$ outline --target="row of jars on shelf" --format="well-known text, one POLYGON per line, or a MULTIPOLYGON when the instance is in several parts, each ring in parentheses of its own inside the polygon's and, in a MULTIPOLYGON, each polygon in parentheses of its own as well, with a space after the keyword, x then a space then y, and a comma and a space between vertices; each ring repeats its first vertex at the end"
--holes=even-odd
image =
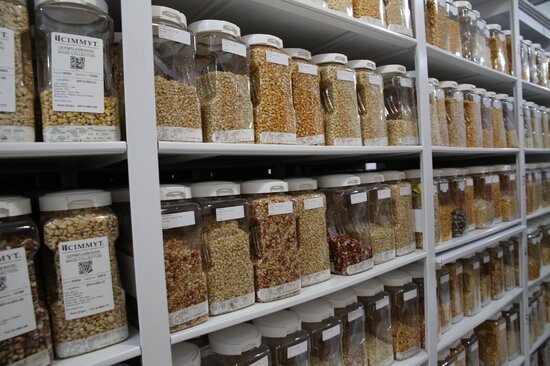
POLYGON ((531 354, 530 359, 530 365, 537 365, 542 366, 546 365, 550 363, 550 340, 548 340, 542 344, 536 351, 531 354))
POLYGON ((528 313, 529 343, 531 348, 537 340, 545 334, 545 325, 550 322, 550 318, 547 317, 550 313, 550 282, 546 281, 541 285, 530 288, 529 293, 527 312, 528 313))
POLYGON ((528 214, 549 206, 550 204, 550 163, 529 163, 525 165, 526 193, 526 209, 528 214))
POLYGON ((522 113, 524 125, 524 142, 526 148, 550 148, 550 109, 546 107, 537 105, 533 102, 528 102, 523 99, 522 108, 522 113))
POLYGON ((546 266, 550 265, 550 217, 545 216, 531 221, 527 230, 528 267, 528 277, 529 281, 537 280, 541 274, 541 269, 546 266))

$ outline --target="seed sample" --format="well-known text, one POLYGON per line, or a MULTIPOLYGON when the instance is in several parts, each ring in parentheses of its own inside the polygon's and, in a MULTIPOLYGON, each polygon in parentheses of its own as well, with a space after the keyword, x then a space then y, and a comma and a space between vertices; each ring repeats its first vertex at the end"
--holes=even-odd
POLYGON ((448 50, 449 46, 448 47, 447 25, 446 2, 445 0, 426 0, 425 5, 426 38, 428 43, 433 45, 442 49, 448 50))
POLYGON ((354 17, 355 17, 372 24, 384 27, 385 26, 384 5, 384 0, 353 0, 353 13, 354 17))
POLYGON ((408 0, 384 0, 385 8, 385 16, 387 28, 392 31, 406 35, 412 37, 413 35, 412 27, 411 22, 411 14, 408 0))

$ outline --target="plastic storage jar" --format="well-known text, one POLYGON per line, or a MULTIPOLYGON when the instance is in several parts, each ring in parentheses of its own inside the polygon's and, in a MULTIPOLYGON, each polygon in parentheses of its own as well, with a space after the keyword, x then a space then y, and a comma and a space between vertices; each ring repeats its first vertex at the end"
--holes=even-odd
POLYGON ((481 364, 487 366, 493 366, 506 365, 508 360, 507 351, 507 340, 506 321, 499 313, 487 320, 475 329, 475 332, 479 340, 480 358, 481 364))
POLYGON ((445 168, 447 169, 442 169, 443 175, 448 181, 451 194, 451 207, 452 209, 450 213, 451 217, 452 233, 452 237, 459 237, 465 235, 468 225, 466 209, 466 179, 462 176, 462 172, 460 169, 452 168, 445 168))
POLYGON ((120 342, 128 336, 125 301, 125 294, 120 281, 117 262, 115 255, 115 242, 119 234, 117 218, 111 209, 111 196, 109 192, 98 190, 74 190, 51 193, 40 197, 39 201, 45 249, 44 270, 49 274, 46 278, 46 294, 51 318, 54 346, 57 357, 64 358, 88 352, 120 342), (79 300, 67 302, 66 297, 79 300), (80 285, 74 285, 74 280, 80 280, 80 285))
POLYGON ((396 270, 380 276, 380 280, 384 285, 385 290, 390 294, 391 311, 392 319, 392 328, 394 351, 395 360, 404 360, 418 353, 420 350, 419 328, 420 328, 419 320, 418 287, 413 283, 410 274, 400 270, 396 270))
POLYGON ((484 148, 493 148, 493 135, 492 112, 492 102, 490 98, 486 96, 486 90, 482 88, 477 88, 473 91, 480 96, 481 106, 482 137, 482 144, 484 148))
POLYGON ((362 141, 365 146, 388 146, 388 139, 385 112, 383 79, 376 71, 376 65, 373 61, 367 60, 354 60, 348 62, 347 66, 355 70, 357 81, 357 95, 362 135, 362 141))
POLYGON ((300 318, 302 323, 302 329, 306 330, 310 336, 311 351, 310 352, 310 364, 315 366, 326 365, 331 365, 340 366, 344 365, 343 359, 342 340, 342 324, 338 317, 334 316, 334 310, 330 302, 322 299, 318 299, 292 307, 290 310, 297 314, 300 318))
POLYGON ((511 304, 501 313, 506 322, 507 338, 507 348, 508 360, 510 361, 516 358, 520 354, 521 350, 520 324, 519 320, 519 311, 511 304))
POLYGON ((327 5, 329 9, 344 13, 349 16, 353 16, 353 4, 352 0, 326 0, 327 5))
POLYGON ((543 148, 542 121, 542 116, 540 111, 539 106, 532 102, 527 103, 527 104, 531 113, 531 124, 533 132, 534 140, 534 148, 543 148))
POLYGON ((538 69, 536 66, 536 54, 532 41, 528 40, 526 40, 527 48, 527 54, 529 65, 529 75, 530 73, 529 81, 532 83, 537 84, 538 82, 538 69))
POLYGON ((428 43, 442 49, 449 50, 448 41, 448 35, 446 34, 447 26, 446 0, 424 0, 425 17, 426 39, 428 43))
POLYGON ((437 366, 452 366, 456 364, 453 358, 451 357, 449 349, 445 349, 437 353, 437 366))
POLYGON ((518 218, 517 186, 516 174, 511 165, 498 165, 493 167, 494 172, 498 174, 500 187, 500 202, 502 221, 508 222, 518 218))
POLYGON ((343 343, 343 357, 345 366, 363 366, 367 359, 365 333, 365 316, 364 305, 357 301, 357 295, 350 289, 345 289, 326 296, 323 299, 331 303, 334 308, 334 312, 336 317, 340 318, 341 324, 343 343))
POLYGON ((257 326, 248 323, 244 323, 232 327, 223 329, 209 334, 208 337, 210 348, 214 353, 212 357, 215 364, 230 366, 250 366, 257 365, 270 366, 272 362, 272 357, 271 352, 268 346, 261 343, 262 341, 261 333, 257 326))
MULTIPOLYGON (((40 245, 38 229, 31 217, 31 204, 28 198, 17 196, 0 196, 0 255, 3 259, 0 268, 0 276, 3 277, 5 288, 18 289, 14 291, 7 291, 2 298, 2 337, 0 337, 0 348, 3 352, 0 356, 0 365, 49 365, 53 359, 53 353, 48 312, 41 291, 38 286, 35 267, 35 258, 40 245)), ((0 4, 0 9, 4 5, 10 10, 13 4, 0 4)))
POLYGON ((204 140, 205 142, 228 143, 254 143, 253 114, 253 109, 250 96, 249 63, 249 47, 240 41, 240 28, 231 23, 217 20, 202 20, 190 24, 189 29, 196 34, 197 52, 195 63, 198 75, 197 84, 200 98, 204 140))
POLYGON ((550 318, 550 283, 547 279, 547 281, 543 282, 544 294, 544 298, 546 315, 546 319, 549 320, 550 318))
POLYGON ((471 2, 466 1, 456 1, 452 4, 458 8, 458 15, 460 26, 462 53, 462 57, 470 60, 476 62, 475 56, 477 47, 475 34, 477 31, 476 17, 472 10, 471 2))
POLYGON ((329 247, 327 240, 326 211, 326 199, 324 194, 317 190, 317 181, 309 178, 294 178, 292 179, 287 179, 289 190, 295 199, 296 203, 298 247, 300 261, 301 283, 302 287, 313 285, 330 279, 330 270, 329 247))
POLYGON ((541 249, 542 255, 543 266, 550 265, 550 218, 546 217, 542 219, 539 229, 542 233, 541 249))
POLYGON ((360 173, 356 175, 360 177, 362 186, 367 190, 368 222, 369 229, 374 262, 374 264, 380 264, 388 261, 394 259, 396 255, 394 223, 392 213, 392 203, 390 186, 383 184, 384 178, 383 174, 371 172, 373 173, 360 173))
POLYGON ((536 54, 536 59, 537 67, 539 70, 539 80, 538 85, 548 88, 548 67, 546 55, 544 50, 540 44, 536 44, 535 50, 536 54))
POLYGON ((462 168, 458 170, 460 171, 459 175, 465 179, 465 208, 467 221, 468 225, 467 226, 467 232, 471 231, 475 229, 475 221, 474 198, 474 182, 472 177, 468 173, 468 169, 462 168))
MULTIPOLYGON (((421 348, 425 348, 425 331, 426 319, 424 309, 425 309, 424 304, 425 283, 424 282, 424 268, 422 264, 418 262, 416 262, 403 267, 403 270, 409 274, 412 278, 412 282, 418 287, 418 298, 419 320, 419 336, 421 348)), ((442 334, 441 333, 441 325, 438 318, 438 335, 442 334)), ((436 281, 436 293, 439 294, 439 281, 436 281)))
POLYGON ((534 143, 534 139, 532 126, 531 119, 531 113, 528 106, 526 101, 524 99, 522 102, 522 108, 523 114, 522 112, 524 127, 523 125, 524 131, 524 143, 526 148, 533 148, 535 147, 534 143))
POLYGON ((389 294, 385 291, 382 283, 377 279, 373 279, 361 283, 353 287, 359 301, 364 305, 365 311, 366 343, 368 364, 371 366, 389 366, 394 360, 393 354, 391 316, 389 294))
POLYGON ((495 172, 494 166, 490 166, 489 169, 490 173, 491 185, 491 192, 493 205, 494 215, 494 219, 493 223, 498 224, 502 222, 502 214, 501 199, 500 182, 500 178, 498 172, 495 172))
POLYGON ((540 271, 542 266, 541 241, 541 234, 539 230, 535 227, 528 227, 527 232, 527 239, 528 261, 528 277, 529 281, 535 280, 540 277, 540 271))
POLYGON ((487 305, 491 302, 491 279, 490 256, 487 251, 483 251, 476 254, 479 260, 480 266, 480 282, 481 306, 483 307, 487 305))
POLYGON ((412 205, 412 193, 411 184, 405 180, 405 173, 398 171, 386 171, 382 172, 385 181, 390 186, 392 205, 392 210, 393 222, 395 226, 395 241, 396 255, 399 256, 405 255, 414 251, 416 246, 414 236, 414 221, 412 205))
POLYGON ((325 137, 327 145, 339 146, 362 146, 361 133, 361 126, 358 107, 356 84, 356 75, 354 70, 345 65, 348 61, 345 55, 337 53, 326 53, 313 56, 312 63, 319 66, 320 77, 321 99, 323 110, 325 129, 325 137))
POLYGON ((491 67, 496 70, 501 72, 508 73, 508 64, 506 46, 506 38, 505 34, 501 31, 501 26, 497 24, 488 24, 487 27, 490 33, 490 41, 491 63, 491 67))
POLYGON ((466 360, 466 348, 462 345, 460 340, 456 340, 450 347, 450 355, 453 359, 455 361, 455 365, 458 366, 465 366, 467 365, 466 360))
POLYGON ((529 53, 529 48, 528 41, 524 40, 522 36, 520 36, 520 64, 522 75, 522 79, 526 81, 530 81, 530 74, 529 53))
POLYGON ((441 333, 447 332, 451 327, 453 322, 453 318, 451 306, 451 293, 450 278, 449 269, 443 265, 436 265, 437 295, 438 302, 439 325, 441 333))
POLYGON ((479 366, 480 362, 479 361, 479 344, 478 339, 474 332, 475 331, 469 331, 461 340, 462 345, 466 348, 466 364, 469 366, 479 366))
POLYGON ((3 41, 13 46, 3 50, 6 54, 1 66, 13 70, 11 76, 2 83, 2 103, 0 103, 0 142, 35 142, 34 91, 34 77, 32 63, 29 15, 27 10, 26 1, 18 0, 1 0, 0 5, 1 12, 0 21, 0 30, 4 33, 3 41))
POLYGON ((502 108, 502 100, 508 97, 506 94, 497 94, 493 92, 487 92, 486 96, 492 99, 492 107, 491 111, 492 115, 493 139, 493 148, 506 148, 506 137, 504 124, 504 120, 502 108))
POLYGON ((481 99, 479 95, 474 92, 476 86, 472 84, 459 84, 458 89, 463 93, 464 105, 464 115, 466 135, 466 143, 467 147, 483 147, 482 135, 481 106, 481 99))
POLYGON ((439 140, 441 146, 449 146, 449 135, 447 121, 447 115, 445 103, 445 92, 439 86, 439 80, 430 78, 431 81, 435 86, 436 105, 437 111, 437 119, 439 127, 439 140))
POLYGON ((283 181, 272 179, 248 181, 241 183, 241 193, 247 195, 250 213, 251 244, 254 258, 254 267, 256 298, 257 302, 266 302, 288 297, 297 294, 301 287, 300 266, 298 249, 296 203, 295 199, 284 193, 288 191, 288 184, 283 181))
POLYGON ((383 77, 384 83, 384 96, 386 112, 386 118, 388 129, 389 146, 403 146, 418 145, 418 130, 414 84, 413 80, 405 76, 406 68, 401 65, 387 65, 376 68, 383 77))
POLYGON ((439 211, 438 220, 440 223, 440 230, 441 242, 449 240, 452 238, 452 214, 453 209, 451 192, 449 188, 449 182, 446 178, 442 178, 443 174, 443 170, 433 170, 434 182, 437 186, 439 211))
POLYGON ((254 320, 253 323, 259 329, 262 336, 262 344, 269 347, 271 352, 271 360, 273 366, 308 366, 310 357, 309 334, 307 331, 301 329, 301 324, 300 317, 296 314, 288 310, 284 310, 254 320))
POLYGON ((504 266, 503 249, 499 246, 495 246, 497 247, 487 248, 487 252, 489 253, 490 257, 490 262, 491 292, 491 296, 492 300, 497 300, 501 298, 504 294, 504 266))
POLYGON ((480 260, 476 255, 470 256, 472 257, 462 259, 461 262, 463 266, 463 296, 464 314, 467 316, 472 316, 478 313, 481 309, 481 297, 480 260))
POLYGON ((539 166, 541 170, 542 180, 543 196, 542 201, 543 199, 543 206, 546 207, 550 205, 550 163, 539 163, 538 167, 539 166))
POLYGON ((193 34, 187 31, 187 21, 185 15, 174 9, 162 6, 152 6, 153 50, 154 74, 157 129, 157 139, 161 141, 202 142, 202 137, 200 106, 196 87, 195 60, 195 38, 193 34))
POLYGON ((463 267, 462 262, 457 262, 448 264, 447 265, 449 272, 450 280, 451 307, 453 323, 456 323, 464 318, 464 306, 463 302, 464 294, 463 267))
POLYGON ((457 56, 462 56, 462 52, 461 33, 458 8, 454 5, 452 0, 447 0, 446 5, 447 23, 446 27, 446 31, 448 39, 448 50, 453 54, 457 56))
POLYGON ((539 109, 541 112, 542 129, 543 135, 543 148, 547 148, 546 149, 550 148, 550 112, 547 107, 545 107, 541 106, 539 109))
MULTIPOLYGON (((419 169, 405 170, 406 179, 411 183, 412 194, 412 199, 414 220, 416 248, 423 248, 423 241, 424 223, 422 207, 422 190, 420 177, 421 173, 419 169)), ((436 215, 434 231, 435 231, 435 239, 436 243, 440 241, 440 223, 436 215)), ((438 193, 436 184, 434 184, 434 207, 438 207, 437 197, 438 193)))
POLYGON ((430 114, 430 126, 431 138, 432 146, 440 146, 441 142, 439 126, 437 104, 437 96, 436 87, 439 83, 437 79, 429 78, 428 81, 429 82, 428 87, 429 104, 430 114))
POLYGON ((534 164, 533 174, 535 183, 535 193, 536 201, 535 199, 537 209, 540 209, 544 207, 543 186, 542 175, 542 171, 540 168, 540 164, 534 164))
POLYGON ((292 94, 292 69, 290 63, 290 57, 282 51, 283 43, 281 39, 275 36, 267 34, 253 34, 242 36, 241 40, 250 47, 250 62, 251 96, 253 106, 255 142, 266 144, 296 144, 296 125, 292 94))
POLYGON ((286 48, 282 50, 291 57, 290 63, 292 71, 292 97, 295 114, 296 124, 296 140, 297 144, 306 145, 325 145, 325 135, 320 93, 320 77, 318 67, 311 63, 311 53, 305 49, 295 48, 286 48))
POLYGON ((353 16, 368 23, 382 27, 385 27, 385 17, 384 0, 353 0, 353 16))
POLYGON ((525 164, 525 178, 526 200, 526 209, 527 213, 532 213, 536 208, 537 203, 536 200, 536 187, 533 168, 533 164, 525 164))
POLYGON ((204 265, 207 279, 208 291, 209 311, 211 315, 219 315, 243 308, 253 304, 255 300, 254 289, 254 273, 250 250, 249 237, 248 205, 245 199, 237 197, 240 193, 240 186, 234 182, 212 181, 192 184, 191 186, 192 194, 196 202, 201 205, 202 219, 201 235, 203 247, 204 265))
POLYGON ((439 84, 445 93, 445 99, 447 119, 449 138, 449 146, 454 147, 466 147, 467 143, 466 129, 464 109, 464 97, 462 92, 458 88, 458 84, 453 81, 443 81, 439 84))
POLYGON ((493 225, 494 215, 494 209, 492 191, 492 180, 487 166, 477 166, 475 167, 469 167, 468 170, 474 181, 474 202, 476 229, 484 229, 493 225))
POLYGON ((319 185, 326 195, 327 203, 327 234, 329 243, 331 267, 333 273, 344 275, 353 275, 369 269, 373 266, 373 259, 368 223, 367 190, 356 186, 360 185, 360 178, 352 175, 339 174, 320 177, 318 181, 319 185))
POLYGON ((505 100, 503 100, 503 110, 504 124, 506 136, 506 146, 509 148, 516 148, 519 146, 518 127, 517 120, 515 116, 514 104, 515 100, 513 97, 509 97, 505 100))
POLYGON ((506 38, 506 55, 508 63, 507 73, 514 76, 513 63, 512 51, 513 47, 512 36, 512 31, 510 30, 505 30, 501 31, 503 32, 506 38))
POLYGON ((35 2, 35 29, 36 35, 35 46, 37 59, 38 81, 38 91, 40 95, 42 115, 42 134, 45 142, 112 141, 120 140, 118 100, 112 77, 110 48, 113 38, 113 20, 108 14, 108 7, 105 1, 84 0, 75 5, 72 1, 49 1, 41 0, 35 2), (87 56, 77 57, 73 54, 80 54, 84 51, 87 56))
POLYGON ((476 10, 472 10, 475 16, 475 33, 474 33, 476 49, 475 50, 475 57, 476 63, 482 65, 486 65, 486 44, 484 34, 485 29, 486 31, 486 22, 482 20, 480 16, 480 12, 476 10))
POLYGON ((408 0, 384 0, 385 8, 385 20, 387 28, 391 31, 403 34, 408 36, 413 37, 412 22, 411 17, 411 13, 408 0))
POLYGON ((516 287, 515 265, 516 261, 515 254, 515 242, 511 240, 507 240, 499 243, 503 250, 504 268, 504 290, 509 291, 516 287))
POLYGON ((172 346, 172 361, 174 366, 201 366, 201 353, 199 348, 195 344, 186 342, 182 342, 176 344, 172 346))
MULTIPOLYGON (((479 17, 477 22, 480 41, 481 45, 480 50, 482 53, 481 57, 482 65, 488 68, 491 68, 491 53, 490 36, 490 32, 487 28, 487 22, 479 17)), ((480 13, 476 11, 478 15, 480 13)))
POLYGON ((534 64, 537 70, 537 77, 536 81, 531 81, 538 85, 543 86, 543 76, 544 78, 542 66, 543 62, 542 57, 544 57, 543 52, 543 50, 540 43, 533 43, 532 46, 533 51, 534 55, 533 54, 534 60, 535 58, 534 64))

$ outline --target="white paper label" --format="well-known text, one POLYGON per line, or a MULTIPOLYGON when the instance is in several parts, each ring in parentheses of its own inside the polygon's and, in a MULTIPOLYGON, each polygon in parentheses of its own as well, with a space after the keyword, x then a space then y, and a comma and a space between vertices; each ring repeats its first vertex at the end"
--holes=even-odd
POLYGON ((503 254, 503 251, 501 250, 497 252, 497 258, 502 258, 503 254))
POLYGON ((324 145, 325 143, 325 138, 324 134, 320 134, 318 135, 314 135, 303 137, 297 137, 296 139, 296 143, 302 145, 324 145))
POLYGON ((444 193, 448 191, 448 183, 441 183, 439 189, 440 187, 441 192, 445 192, 444 193))
POLYGON ((421 209, 414 209, 413 212, 414 220, 415 232, 418 233, 423 233, 424 223, 424 218, 423 213, 421 209))
POLYGON ((164 230, 194 225, 195 223, 195 215, 194 211, 186 211, 188 212, 183 212, 168 214, 161 215, 162 219, 162 229, 164 230))
POLYGON ((296 133, 268 132, 260 132, 260 142, 268 144, 296 144, 296 133))
POLYGON ((288 66, 289 64, 289 57, 285 54, 283 54, 275 52, 267 51, 266 54, 266 61, 269 63, 280 64, 278 65, 288 66))
POLYGON ((382 86, 382 77, 379 75, 369 75, 368 77, 368 81, 370 85, 382 86))
POLYGON ((499 33, 498 36, 499 40, 501 41, 505 41, 505 35, 503 33, 499 33))
POLYGON ((322 197, 314 197, 316 198, 305 199, 303 205, 304 203, 304 210, 309 210, 313 209, 322 208, 324 207, 324 201, 322 197))
POLYGON ((223 38, 222 41, 222 51, 237 55, 239 56, 246 57, 247 53, 247 49, 245 45, 228 39, 223 38))
POLYGON ((449 282, 449 276, 448 274, 443 276, 440 279, 440 284, 444 284, 449 282))
POLYGON ((480 30, 483 29, 483 22, 479 20, 477 22, 477 26, 480 30))
POLYGON ((47 126, 43 128, 44 142, 69 142, 104 141, 120 141, 120 128, 117 126, 90 126, 92 125, 82 126, 61 125, 59 126, 47 126))
POLYGON ((377 191, 377 198, 380 199, 387 199, 391 197, 391 193, 390 189, 382 189, 377 191))
POLYGON ((467 178, 466 181, 466 186, 473 186, 473 179, 471 178, 467 178))
MULTIPOLYGON (((513 251, 514 251, 515 247, 514 245, 510 245, 510 249, 508 250, 513 251)), ((550 230, 549 229, 548 234, 550 234, 550 230)))
POLYGON ((0 251, 0 342, 31 331, 36 329, 36 323, 32 296, 28 271, 28 266, 24 247, 13 249, 0 251))
POLYGON ((407 292, 403 294, 404 301, 408 301, 417 297, 417 290, 415 289, 407 292))
POLYGON ((293 358, 298 355, 305 353, 308 349, 308 343, 309 342, 305 341, 303 342, 298 344, 290 347, 287 349, 287 359, 289 359, 293 358))
POLYGON ((499 183, 500 180, 498 175, 494 175, 496 176, 493 176, 492 181, 492 183, 499 183))
POLYGON ((464 191, 465 189, 465 181, 459 181, 458 183, 458 187, 460 191, 464 191))
POLYGON ((506 104, 508 110, 511 111, 513 110, 513 104, 509 102, 506 104))
POLYGON ((461 264, 457 264, 459 265, 456 265, 455 274, 458 275, 462 274, 463 272, 463 268, 461 264))
POLYGON ((405 186, 407 187, 401 187, 400 190, 400 196, 406 196, 411 195, 411 187, 409 186, 405 186))
POLYGON ((71 320, 112 310, 114 306, 108 237, 105 236, 58 243, 58 247, 65 312, 65 319, 71 320))
POLYGON ((346 268, 345 273, 348 275, 353 275, 367 270, 373 266, 373 258, 354 264, 351 265, 346 268))
POLYGON ((488 256, 484 256, 483 259, 483 263, 488 263, 490 259, 491 258, 487 255, 488 256))
POLYGON ((412 88, 412 80, 407 78, 401 77, 400 79, 401 85, 402 87, 411 88, 412 88))
POLYGON ((479 104, 480 102, 480 96, 476 94, 475 93, 472 97, 474 103, 479 104))
POLYGON ((318 67, 315 65, 308 64, 304 63, 299 63, 298 66, 298 72, 302 74, 314 75, 314 76, 318 75, 318 67))
POLYGON ((364 316, 364 312, 363 308, 359 308, 355 310, 348 313, 348 322, 351 322, 363 316, 364 316))
POLYGON ((0 112, 16 112, 16 99, 15 76, 15 58, 14 35, 14 31, 7 28, 0 27, 0 112))
MULTIPOLYGON (((21 126, 16 126, 0 125, 0 142, 35 142, 35 131, 33 127, 21 126)), ((0 75, 0 81, 2 78, 0 75)), ((0 94, 2 93, 0 90, 0 94)), ((1 94, 0 99, 1 101, 1 94)))
POLYGON ((496 102, 495 100, 493 104, 494 108, 499 109, 503 108, 502 107, 502 106, 501 102, 497 100, 496 102))
POLYGON ((199 318, 208 314, 208 300, 200 303, 192 305, 186 308, 181 309, 171 313, 169 313, 169 324, 171 327, 189 322, 195 319, 199 318))
POLYGON ((254 363, 250 364, 250 366, 267 366, 269 365, 269 361, 268 356, 266 356, 264 357, 258 361, 254 363))
POLYGON ((510 321, 515 321, 517 318, 517 314, 512 314, 510 317, 510 321))
POLYGON ((438 89, 436 92, 436 98, 439 99, 444 99, 444 93, 442 89, 438 89))
POLYGON ((458 15, 458 8, 452 5, 448 5, 449 12, 453 15, 456 16, 458 15))
POLYGON ((187 45, 191 45, 190 37, 190 33, 184 30, 183 30, 163 24, 158 24, 158 34, 159 38, 170 40, 179 43, 187 45))
POLYGON ((241 206, 235 206, 219 208, 216 209, 216 221, 218 222, 230 220, 239 219, 244 217, 244 206, 240 205, 241 206))
POLYGON ((293 212, 293 202, 274 202, 276 203, 272 203, 268 204, 268 214, 269 216, 294 213, 293 212))
POLYGON ((355 80, 355 76, 353 72, 341 70, 338 70, 337 73, 337 79, 340 80, 354 82, 355 80))
POLYGON ((439 5, 440 6, 445 7, 446 5, 446 0, 440 0, 438 1, 439 5))
POLYGON ((474 264, 473 262, 473 268, 474 270, 479 269, 480 265, 480 264, 479 262, 475 262, 474 264))
POLYGON ((339 335, 340 333, 340 325, 337 325, 333 327, 323 331, 322 334, 322 338, 323 342, 324 342, 330 339, 339 335))
POLYGON ((389 298, 390 297, 386 296, 384 298, 377 301, 376 300, 375 306, 376 310, 378 310, 389 305, 389 298))
POLYGON ((358 192, 360 193, 351 194, 350 199, 351 197, 351 203, 352 205, 365 202, 367 201, 367 193, 365 192, 358 192))
POLYGON ((212 142, 219 143, 237 143, 254 142, 254 129, 242 129, 240 130, 236 130, 216 131, 212 132, 211 137, 212 142))
POLYGON ((203 138, 202 129, 200 128, 172 127, 174 126, 157 126, 157 135, 158 141, 190 142, 202 142, 203 138))
POLYGON ((472 352, 478 349, 478 343, 476 340, 476 342, 472 344, 471 348, 472 352))
POLYGON ((334 138, 334 146, 362 146, 362 143, 361 138, 334 138))
POLYGON ((51 37, 51 55, 52 93, 53 111, 104 113, 104 74, 103 43, 102 39, 64 33, 52 32, 51 37))
POLYGON ((503 323, 499 325, 499 330, 501 331, 505 331, 506 329, 506 323, 503 323))

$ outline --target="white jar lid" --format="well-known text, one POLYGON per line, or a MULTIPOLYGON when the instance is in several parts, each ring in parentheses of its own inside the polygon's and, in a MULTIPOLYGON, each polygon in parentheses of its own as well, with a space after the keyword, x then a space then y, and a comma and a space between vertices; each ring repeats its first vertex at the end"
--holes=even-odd
POLYGON ((487 91, 486 94, 487 97, 494 98, 496 97, 496 93, 491 91, 487 91))
POLYGON ((130 202, 129 189, 127 188, 118 188, 110 191, 112 200, 112 202, 117 203, 125 203, 130 202))
POLYGON ((506 94, 502 94, 504 93, 500 94, 496 94, 496 98, 500 100, 506 100, 510 97, 506 94))
POLYGON ((358 297, 369 297, 375 295, 384 290, 383 284, 377 279, 375 278, 370 280, 360 283, 352 287, 358 297))
POLYGON ((320 54, 312 56, 311 62, 314 64, 336 63, 341 63, 339 64, 345 65, 348 61, 347 56, 343 54, 339 53, 322 53, 324 54, 320 54))
POLYGON ((201 362, 200 349, 195 345, 191 343, 186 342, 183 342, 172 345, 172 362, 173 366, 200 366, 201 362))
POLYGON ((0 218, 11 217, 30 214, 32 211, 30 199, 25 197, 19 196, 0 196, 0 218))
POLYGON ((456 168, 460 170, 460 174, 458 175, 464 176, 469 174, 469 172, 467 168, 456 168))
POLYGON ((489 173, 489 168, 486 166, 472 166, 467 168, 469 174, 484 174, 489 173))
POLYGON ((318 177, 318 183, 320 188, 327 188, 344 187, 357 185, 361 184, 361 178, 355 175, 343 174, 334 174, 332 175, 327 175, 318 177))
POLYGON ((416 179, 420 178, 421 173, 420 169, 413 169, 409 170, 405 170, 404 172, 407 179, 416 179))
POLYGON ((360 179, 361 180, 361 184, 368 184, 384 182, 384 175, 380 173, 374 172, 365 172, 363 173, 358 173, 357 175, 360 179))
POLYGON ((532 46, 535 48, 541 48, 541 44, 539 43, 532 43, 532 46))
POLYGON ((255 325, 247 323, 243 323, 208 334, 209 343, 211 348, 215 353, 223 355, 239 355, 247 351, 260 346, 261 344, 261 334, 259 329, 255 325))
POLYGON ((363 60, 352 60, 347 63, 347 67, 355 69, 364 69, 375 70, 376 68, 376 63, 373 61, 365 59, 361 59, 363 60))
POLYGON ((510 30, 505 30, 501 31, 507 36, 510 36, 512 33, 512 31, 510 30))
POLYGON ((247 181, 241 183, 241 192, 244 194, 256 194, 269 193, 284 192, 288 192, 288 184, 282 180, 272 179, 260 179, 247 181))
POLYGON ((325 296, 323 299, 331 303, 334 308, 343 308, 356 302, 357 302, 357 297, 353 290, 347 288, 342 290, 341 290, 325 296))
POLYGON ((105 0, 35 0, 34 3, 35 8, 39 6, 41 4, 46 2, 51 3, 72 3, 86 5, 94 7, 104 12, 104 13, 108 13, 108 6, 105 0))
POLYGON ((160 186, 160 200, 163 201, 177 200, 188 199, 192 198, 191 188, 190 186, 175 184, 164 184, 160 186))
POLYGON ((283 40, 278 37, 272 35, 266 34, 252 34, 241 37, 241 41, 250 46, 259 45, 263 45, 275 47, 278 49, 283 49, 283 40))
POLYGON ((240 28, 234 24, 226 21, 218 20, 202 20, 191 23, 188 28, 195 33, 198 34, 210 32, 218 32, 234 36, 240 39, 240 28))
POLYGON ((404 266, 403 269, 405 271, 413 278, 424 278, 424 269, 423 265, 417 262, 404 266))
POLYGON ((470 2, 468 1, 454 1, 453 4, 454 6, 459 7, 466 7, 466 8, 471 10, 472 8, 472 6, 470 2))
POLYGON ((440 81, 440 82, 439 86, 444 89, 451 88, 456 88, 458 87, 458 83, 454 81, 440 81))
POLYGON ((494 30, 501 31, 502 28, 501 27, 499 24, 487 24, 487 29, 490 30, 494 30))
POLYGON ((397 286, 403 286, 408 283, 412 283, 412 278, 410 274, 402 270, 395 270, 388 273, 384 274, 379 277, 380 281, 386 286, 396 287, 397 286))
POLYGON ((526 102, 526 105, 529 107, 534 107, 535 103, 533 102, 526 102))
POLYGON ((476 16, 478 19, 480 16, 480 12, 476 10, 472 10, 472 11, 476 16))
POLYGON ((486 93, 487 92, 486 89, 482 88, 477 88, 474 90, 474 94, 475 92, 476 94, 484 96, 486 93))
POLYGON ((382 75, 389 74, 396 74, 394 73, 401 74, 405 74, 407 70, 405 66, 397 64, 392 64, 388 65, 380 66, 375 70, 382 75))
POLYGON ((406 177, 405 173, 401 171, 384 171, 380 173, 382 173, 384 177, 384 180, 387 182, 406 179, 406 177))
POLYGON ((461 170, 457 168, 445 168, 440 170, 444 171, 443 172, 443 177, 449 177, 458 176, 461 174, 461 170))
POLYGON ((525 40, 525 43, 530 46, 534 43, 530 40, 525 40))
POLYGON ((309 61, 311 61, 311 52, 305 49, 299 48, 284 48, 283 51, 284 52, 288 55, 293 58, 297 58, 309 61))
POLYGON ((195 183, 191 185, 192 196, 196 198, 199 197, 216 197, 236 195, 240 195, 240 185, 237 183, 226 181, 210 181, 206 182, 195 183))
POLYGON ((63 191, 51 193, 44 195, 39 198, 39 202, 40 210, 44 212, 55 211, 63 211, 73 209, 77 209, 98 207, 102 207, 111 205, 111 193, 101 190, 66 190, 68 191, 63 191))
POLYGON ((511 103, 514 103, 515 102, 515 98, 511 96, 507 98, 507 101, 511 103))
POLYGON ((313 190, 317 189, 317 182, 315 179, 309 178, 291 178, 285 180, 288 185, 288 190, 291 192, 309 190, 313 190))
POLYGON ((184 14, 174 9, 164 6, 160 6, 154 5, 151 6, 152 18, 156 18, 167 21, 174 22, 180 25, 180 26, 187 27, 187 20, 184 14))
POLYGON ((325 300, 321 299, 317 299, 301 304, 295 306, 289 309, 296 313, 300 318, 303 323, 318 323, 326 319, 331 316, 334 316, 334 311, 333 307, 331 303, 325 300))
POLYGON ((458 84, 458 89, 462 91, 474 91, 476 88, 476 86, 472 84, 458 84))
POLYGON ((496 172, 502 172, 511 171, 513 170, 511 165, 505 164, 500 164, 502 165, 497 165, 493 166, 493 171, 496 172))
POLYGON ((437 360, 440 361, 445 361, 450 355, 450 351, 449 349, 445 349, 439 352, 438 351, 437 360))
POLYGON ((433 84, 434 86, 438 86, 439 84, 439 80, 435 78, 430 78, 428 79, 429 83, 433 84))
POLYGON ((259 329, 263 337, 272 338, 283 338, 301 329, 301 323, 300 318, 297 314, 287 310, 283 310, 278 312, 255 319, 253 322, 259 329))

